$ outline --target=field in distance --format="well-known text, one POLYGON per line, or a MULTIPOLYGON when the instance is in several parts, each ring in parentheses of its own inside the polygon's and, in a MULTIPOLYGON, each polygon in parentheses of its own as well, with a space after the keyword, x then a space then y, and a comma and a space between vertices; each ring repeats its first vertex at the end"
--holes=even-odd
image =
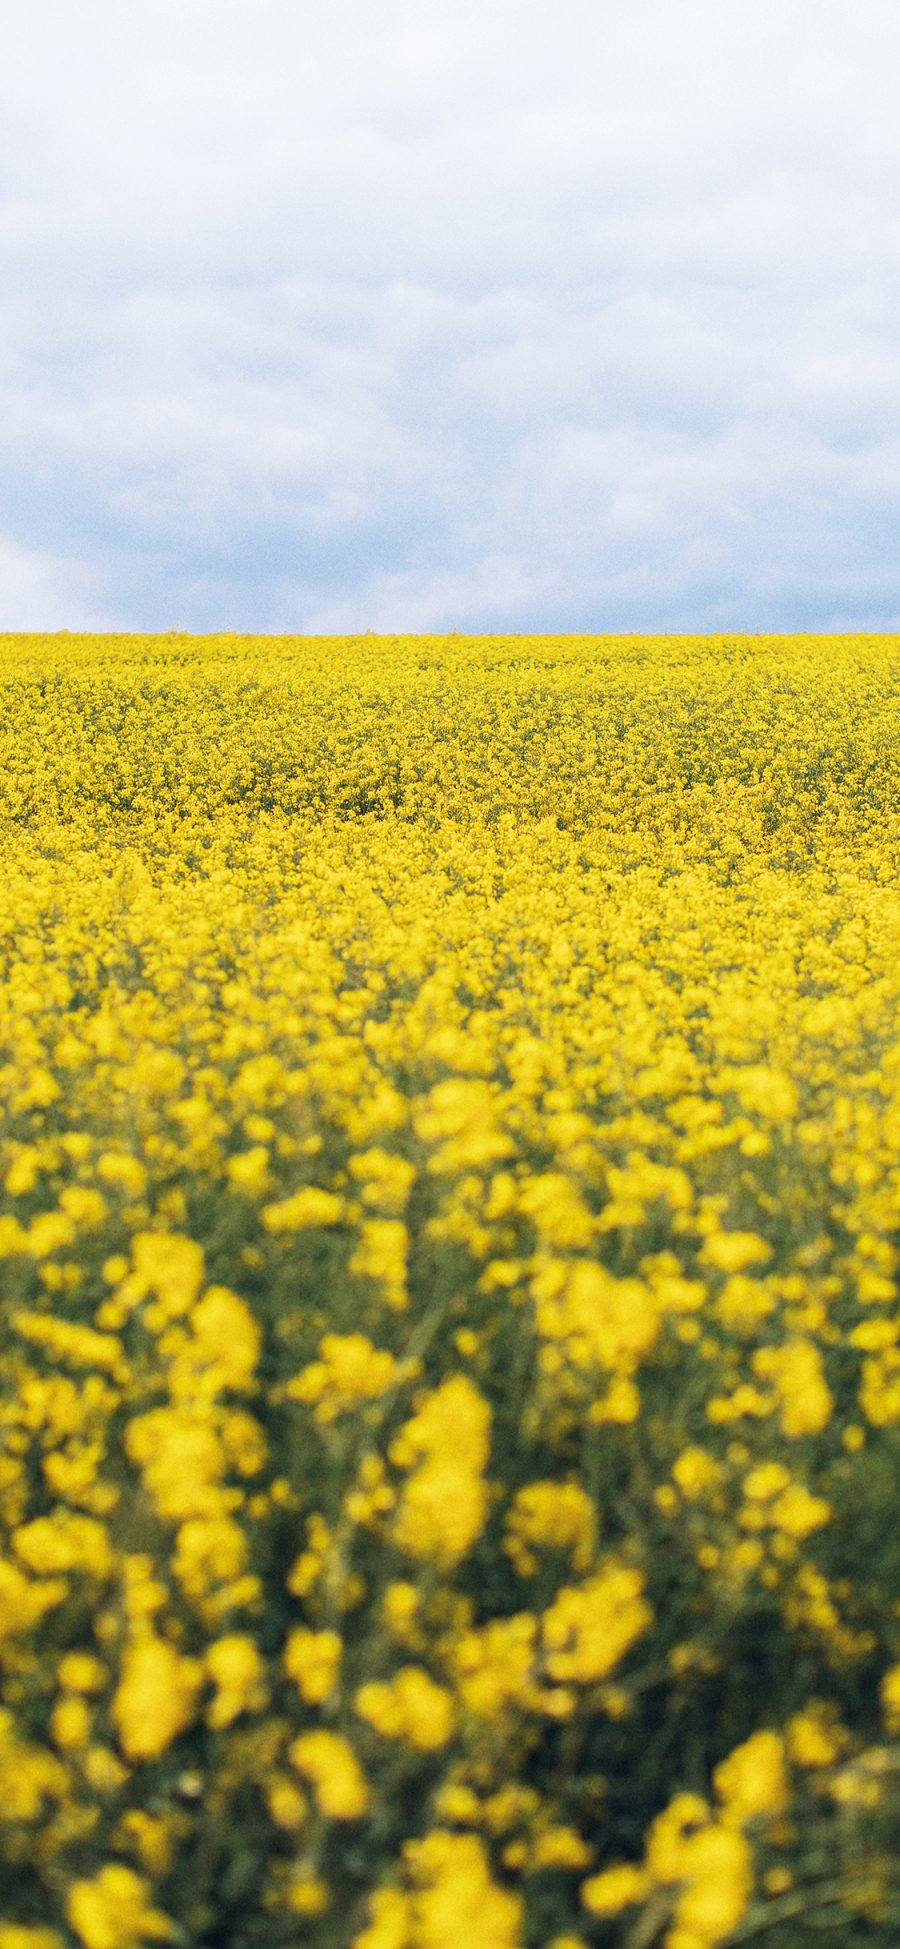
POLYGON ((704 1949, 759 1940, 768 1948, 892 1949, 900 1928, 900 889, 900 637, 95 637, 0 638, 0 1949, 293 1949, 704 1949))

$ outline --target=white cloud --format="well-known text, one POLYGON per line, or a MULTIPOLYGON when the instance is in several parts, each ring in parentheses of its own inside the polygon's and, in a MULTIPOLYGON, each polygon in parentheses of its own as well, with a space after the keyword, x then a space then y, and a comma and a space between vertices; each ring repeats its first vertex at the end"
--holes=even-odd
POLYGON ((53 631, 63 628, 99 632, 112 626, 99 605, 92 601, 91 572, 75 559, 52 555, 16 545, 0 538, 0 617, 4 631, 53 631))
POLYGON ((53 627, 99 613, 122 627, 394 628, 888 625, 900 610, 894 536, 900 511, 900 225, 895 217, 900 135, 893 99, 900 46, 895 0, 731 0, 534 0, 445 0, 432 19, 409 0, 83 0, 33 0, 6 39, 0 99, 0 534, 7 536, 0 627, 31 605, 53 627))
POLYGON ((426 632, 437 628, 477 630, 481 618, 494 619, 527 610, 548 593, 539 571, 518 556, 489 554, 465 570, 375 573, 353 597, 337 597, 326 601, 308 615, 306 626, 311 634, 351 634, 368 627, 377 632, 426 632))

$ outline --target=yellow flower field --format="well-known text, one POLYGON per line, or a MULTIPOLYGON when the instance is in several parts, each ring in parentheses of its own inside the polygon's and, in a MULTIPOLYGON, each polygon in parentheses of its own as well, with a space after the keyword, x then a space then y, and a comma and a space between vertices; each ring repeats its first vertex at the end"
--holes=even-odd
POLYGON ((0 1949, 290 1949, 652 1949, 896 1945, 900 1912, 900 638, 92 638, 0 637, 0 1182, 0 1949))

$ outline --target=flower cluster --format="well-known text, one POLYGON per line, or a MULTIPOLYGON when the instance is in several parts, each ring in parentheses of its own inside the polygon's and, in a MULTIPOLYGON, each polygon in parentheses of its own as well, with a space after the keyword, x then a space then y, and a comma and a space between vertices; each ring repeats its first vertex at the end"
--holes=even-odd
POLYGON ((238 1949, 710 1949, 759 1936, 777 1949, 834 1939, 889 1949, 900 1933, 900 1565, 894 1516, 900 1452, 900 763, 897 642, 876 638, 112 639, 0 638, 0 1949, 128 1949, 224 1941, 238 1949))

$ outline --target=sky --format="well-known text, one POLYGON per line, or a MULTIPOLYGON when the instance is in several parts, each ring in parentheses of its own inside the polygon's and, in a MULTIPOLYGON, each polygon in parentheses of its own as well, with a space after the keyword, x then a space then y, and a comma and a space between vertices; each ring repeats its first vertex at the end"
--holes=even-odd
POLYGON ((890 0, 544 0, 31 0, 5 10, 0 67, 0 628, 259 632, 900 630, 900 8, 890 0))

